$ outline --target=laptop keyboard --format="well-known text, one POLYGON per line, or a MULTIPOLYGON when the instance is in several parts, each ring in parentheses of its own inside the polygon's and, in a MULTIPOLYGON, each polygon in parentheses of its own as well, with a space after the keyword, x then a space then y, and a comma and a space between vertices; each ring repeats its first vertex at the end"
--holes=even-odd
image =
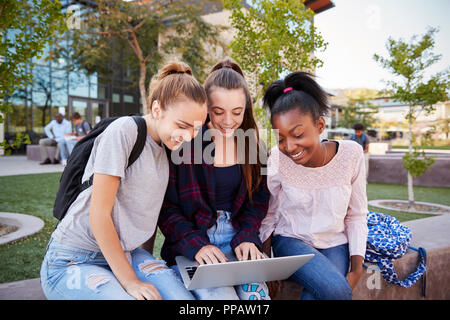
POLYGON ((190 279, 192 279, 192 278, 194 274, 197 269, 197 267, 195 266, 189 266, 191 267, 187 267, 185 268, 187 272, 190 279))

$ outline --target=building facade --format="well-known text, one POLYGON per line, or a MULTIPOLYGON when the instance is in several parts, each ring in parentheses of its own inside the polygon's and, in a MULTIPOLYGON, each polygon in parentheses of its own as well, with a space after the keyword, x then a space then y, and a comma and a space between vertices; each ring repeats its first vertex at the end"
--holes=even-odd
MULTIPOLYGON (((79 112, 82 118, 94 125, 105 117, 143 113, 141 101, 138 87, 132 79, 132 70, 124 69, 119 62, 111 60, 110 65, 111 73, 107 75, 91 74, 75 69, 69 58, 47 59, 52 48, 47 48, 41 59, 35 59, 27 67, 33 75, 33 79, 27 86, 20 89, 7 101, 13 107, 13 111, 7 115, 3 126, 4 138, 11 142, 15 139, 16 132, 28 133, 33 144, 38 142, 44 135, 44 126, 51 121, 56 113, 63 113, 67 120, 73 112, 79 112)), ((74 12, 70 28, 77 28, 77 15, 86 8, 95 6, 95 0, 60 0, 65 12, 69 11, 74 12)), ((202 16, 207 22, 217 25, 228 25, 229 12, 224 11, 219 2, 202 16)), ((317 13, 322 12, 334 6, 333 2, 329 0, 309 0, 304 3, 317 13)), ((220 35, 222 43, 229 44, 233 36, 232 31, 226 31, 220 35)), ((57 44, 70 50, 70 38, 69 33, 65 40, 57 44)), ((222 48, 215 48, 215 57, 220 58, 227 54, 222 48)), ((25 150, 23 145, 18 152, 22 154, 25 150)), ((135 5, 140 5, 138 0, 135 5)))

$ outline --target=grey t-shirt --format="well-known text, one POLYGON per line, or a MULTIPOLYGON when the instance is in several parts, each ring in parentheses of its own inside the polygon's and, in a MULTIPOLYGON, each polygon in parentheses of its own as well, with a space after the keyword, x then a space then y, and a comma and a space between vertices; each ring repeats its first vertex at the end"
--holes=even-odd
MULTIPOLYGON (((88 180, 92 173, 98 173, 116 176, 121 178, 118 190, 112 211, 112 218, 122 246, 129 261, 131 256, 128 252, 137 248, 151 237, 156 228, 158 218, 167 186, 169 175, 169 168, 167 156, 164 148, 156 143, 148 133, 144 148, 139 158, 130 167, 126 169, 129 156, 137 138, 137 125, 131 117, 123 117, 114 121, 96 139, 82 179, 83 181, 88 180)), ((59 242, 71 246, 97 252, 101 251, 90 228, 89 221, 89 212, 92 186, 82 192, 68 210, 67 214, 57 227, 52 236, 59 242)))
POLYGON ((80 125, 76 125, 75 128, 76 136, 84 136, 88 133, 86 132, 91 130, 91 128, 87 121, 83 121, 80 125))

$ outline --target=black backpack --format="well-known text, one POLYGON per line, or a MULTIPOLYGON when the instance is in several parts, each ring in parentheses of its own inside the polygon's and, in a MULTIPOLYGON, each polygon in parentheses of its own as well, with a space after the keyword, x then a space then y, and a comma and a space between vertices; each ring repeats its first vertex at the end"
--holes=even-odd
MULTIPOLYGON (((111 123, 120 117, 109 117, 101 120, 89 133, 76 143, 67 161, 67 164, 60 179, 60 185, 56 197, 53 210, 53 216, 59 220, 63 219, 71 205, 80 193, 91 186, 93 182, 93 173, 88 180, 82 182, 82 178, 94 144, 96 137, 102 133, 111 123)), ((139 116, 132 116, 138 127, 138 136, 129 158, 127 167, 131 166, 137 159, 140 155, 145 145, 147 132, 145 119, 139 116)))

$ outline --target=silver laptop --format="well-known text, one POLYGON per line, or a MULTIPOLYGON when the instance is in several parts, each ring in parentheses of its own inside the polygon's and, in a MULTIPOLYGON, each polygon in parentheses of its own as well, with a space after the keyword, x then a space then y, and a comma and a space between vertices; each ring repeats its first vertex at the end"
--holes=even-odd
POLYGON ((229 262, 213 264, 200 264, 183 256, 176 256, 176 262, 185 286, 189 290, 214 287, 231 286, 253 282, 259 282, 280 280, 284 280, 288 278, 314 256, 314 254, 299 255, 256 260, 238 261, 233 253, 227 253, 226 256, 229 262))

